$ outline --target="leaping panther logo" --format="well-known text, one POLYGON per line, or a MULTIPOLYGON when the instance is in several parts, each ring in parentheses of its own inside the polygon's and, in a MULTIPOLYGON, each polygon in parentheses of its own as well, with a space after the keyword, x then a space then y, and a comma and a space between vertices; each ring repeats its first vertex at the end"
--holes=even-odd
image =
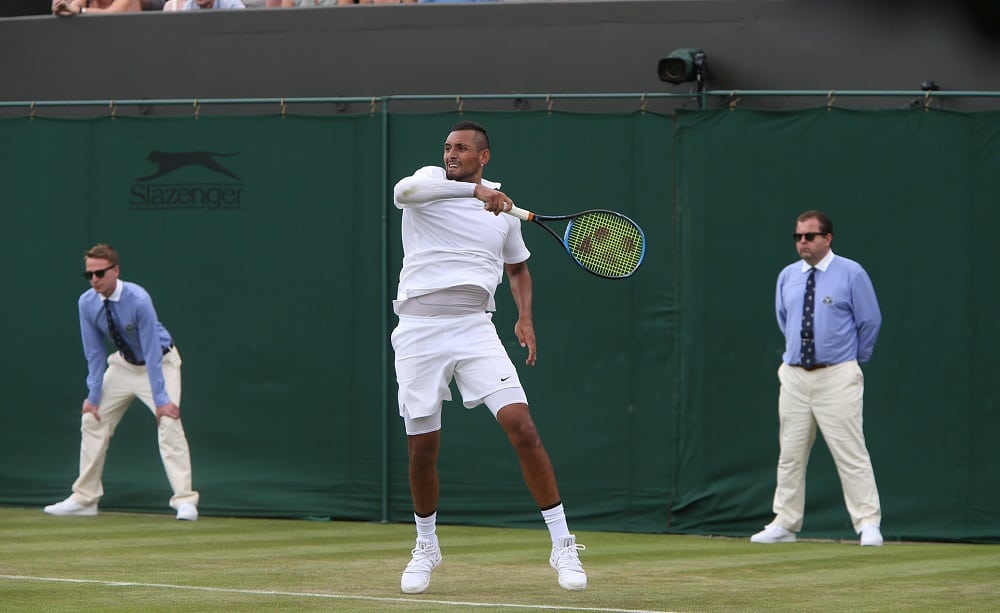
POLYGON ((220 164, 214 157, 233 157, 239 155, 238 153, 219 153, 198 151, 194 152, 174 152, 152 151, 148 156, 147 160, 157 166, 157 172, 150 175, 138 178, 137 181, 150 181, 187 166, 200 166, 212 171, 225 175, 234 179, 241 180, 238 176, 220 164))

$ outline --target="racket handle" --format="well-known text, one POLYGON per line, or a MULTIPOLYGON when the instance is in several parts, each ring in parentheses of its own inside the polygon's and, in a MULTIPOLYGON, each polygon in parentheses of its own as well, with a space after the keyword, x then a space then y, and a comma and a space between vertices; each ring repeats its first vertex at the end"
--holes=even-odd
POLYGON ((508 214, 524 221, 532 221, 535 217, 534 213, 531 212, 513 205, 509 211, 504 211, 508 214))

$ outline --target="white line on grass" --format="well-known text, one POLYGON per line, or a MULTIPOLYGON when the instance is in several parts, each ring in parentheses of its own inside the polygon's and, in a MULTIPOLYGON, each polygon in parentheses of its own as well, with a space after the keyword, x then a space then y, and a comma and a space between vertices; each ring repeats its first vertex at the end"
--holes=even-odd
POLYGON ((0 579, 55 582, 98 585, 110 587, 135 587, 173 589, 249 595, 284 596, 391 603, 421 603, 468 607, 491 608, 517 608, 535 610, 593 612, 598 613, 672 613, 665 611, 626 609, 594 607, 572 607, 548 605, 538 605, 507 603, 491 603, 433 600, 420 598, 396 598, 301 592, 292 592, 273 590, 259 590, 166 584, 46 577, 0 574, 0 579))

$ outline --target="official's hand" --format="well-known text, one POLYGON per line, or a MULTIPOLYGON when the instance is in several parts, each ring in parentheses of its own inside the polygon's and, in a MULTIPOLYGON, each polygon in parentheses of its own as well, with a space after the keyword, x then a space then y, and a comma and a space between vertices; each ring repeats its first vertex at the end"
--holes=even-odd
POLYGON ((515 333, 520 343, 521 347, 527 347, 528 351, 528 355, 525 361, 527 365, 531 366, 535 365, 537 357, 536 346, 536 339, 532 321, 519 319, 515 325, 515 333))
POLYGON ((180 409, 175 403, 170 402, 162 406, 158 406, 155 412, 157 422, 159 425, 160 418, 164 416, 174 419, 180 419, 180 409))
POLYGON ((510 210, 514 205, 513 200, 501 191, 489 188, 481 184, 477 184, 474 191, 474 197, 484 202, 484 209, 497 215, 510 210))
POLYGON ((84 399, 82 406, 82 414, 91 413, 97 421, 100 421, 100 418, 98 414, 98 406, 91 403, 88 399, 84 399))

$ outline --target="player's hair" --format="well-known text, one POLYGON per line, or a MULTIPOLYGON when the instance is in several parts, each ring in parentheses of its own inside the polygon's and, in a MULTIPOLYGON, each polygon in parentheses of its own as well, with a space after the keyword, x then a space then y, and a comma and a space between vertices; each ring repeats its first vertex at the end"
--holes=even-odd
POLYGON ((480 150, 485 149, 490 149, 490 144, 488 135, 486 130, 483 126, 476 122, 468 120, 463 120, 456 123, 452 126, 451 131, 464 131, 469 130, 477 132, 480 136, 480 150))
POLYGON ((119 265, 119 257, 115 249, 109 245, 104 243, 99 243, 87 250, 84 255, 84 261, 88 258, 97 259, 105 259, 112 265, 119 265))
POLYGON ((809 219, 816 219, 819 223, 821 233, 828 234, 834 234, 834 228, 833 223, 829 216, 818 210, 809 210, 799 215, 796 222, 803 222, 809 219))

